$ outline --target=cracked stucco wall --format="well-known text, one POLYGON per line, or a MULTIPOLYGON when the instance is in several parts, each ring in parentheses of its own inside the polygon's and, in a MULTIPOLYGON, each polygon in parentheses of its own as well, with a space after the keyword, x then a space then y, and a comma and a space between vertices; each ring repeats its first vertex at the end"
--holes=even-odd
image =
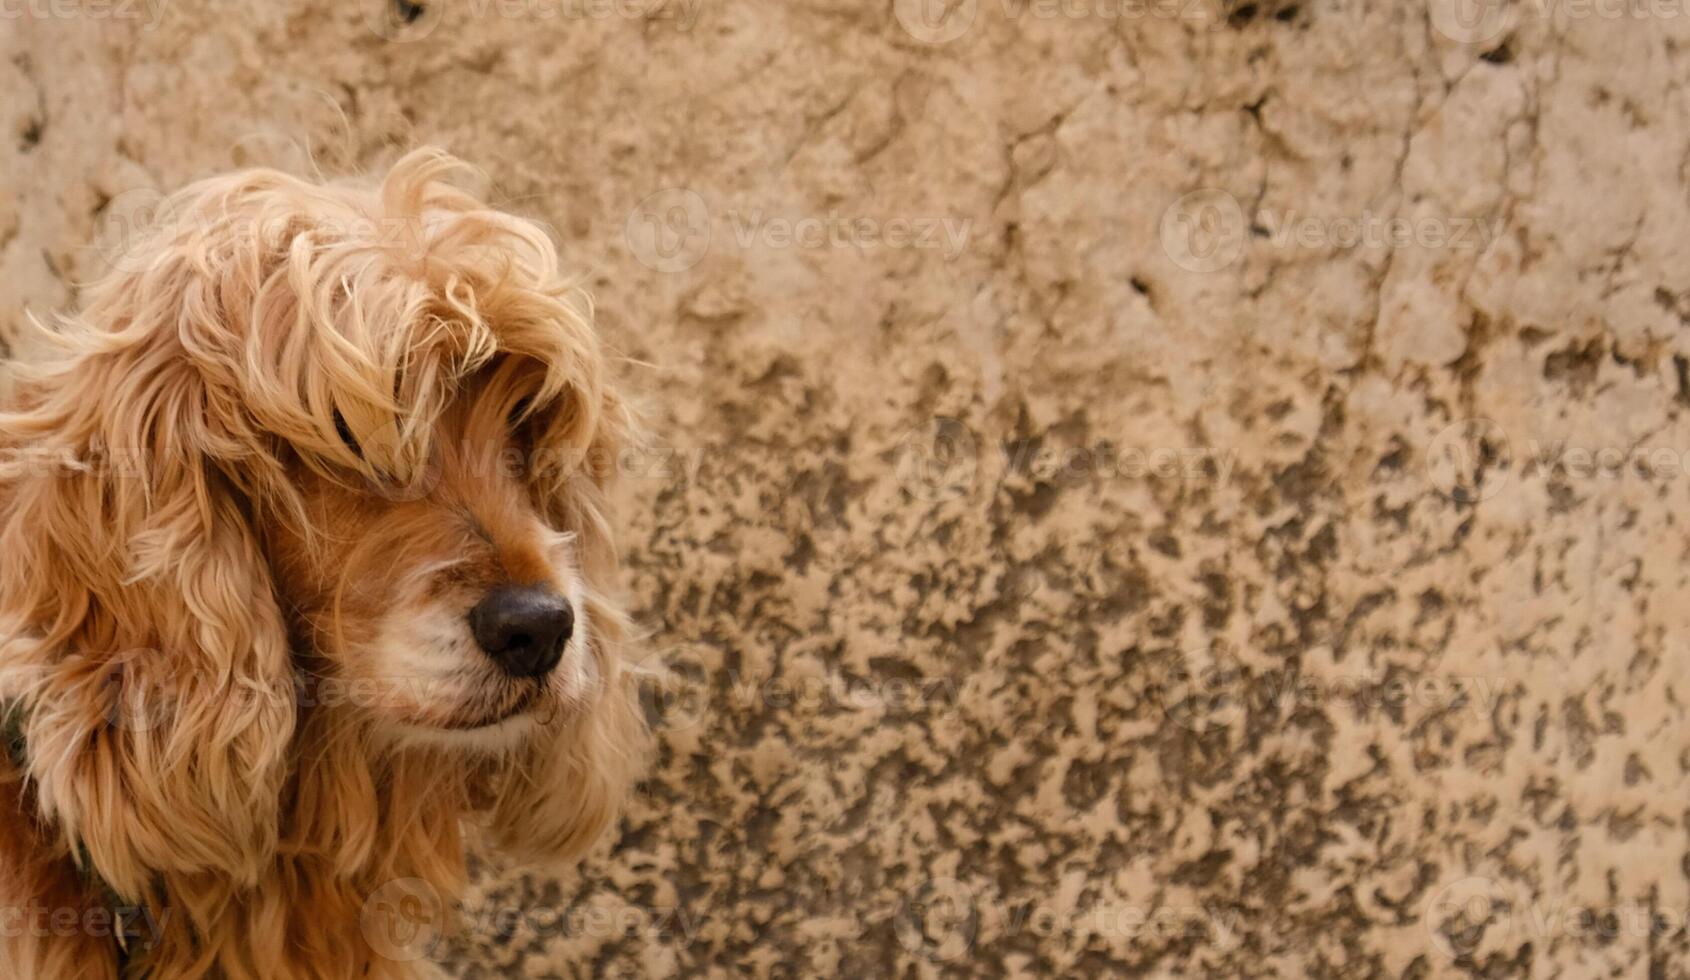
POLYGON ((661 738, 656 768, 616 838, 562 877, 484 865, 464 910, 467 930, 427 948, 463 977, 625 975, 967 975, 1686 976, 1690 898, 1684 504, 1690 484, 1690 99, 1690 10, 1670 0, 1620 6, 1549 0, 1518 4, 1010 2, 522 2, 233 4, 162 0, 67 12, 42 0, 0 20, 0 329, 70 302, 103 253, 85 245, 143 215, 155 191, 236 164, 369 168, 414 142, 437 142, 483 166, 501 201, 548 222, 596 294, 607 336, 632 359, 659 448, 627 483, 628 584, 650 645, 686 682, 651 699, 661 738))

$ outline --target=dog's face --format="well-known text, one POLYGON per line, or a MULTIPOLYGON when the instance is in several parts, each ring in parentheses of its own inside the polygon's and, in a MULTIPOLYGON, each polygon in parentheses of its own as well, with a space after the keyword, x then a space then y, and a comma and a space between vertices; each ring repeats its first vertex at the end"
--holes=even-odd
MULTIPOLYGON (((423 444, 427 454, 403 480, 384 476, 374 479, 295 450, 288 470, 305 509, 304 521, 279 521, 268 536, 277 590, 294 629, 306 701, 367 713, 375 730, 396 739, 469 749, 500 749, 519 743, 543 721, 583 704, 602 675, 575 535, 554 528, 530 476, 546 463, 535 455, 557 405, 534 400, 534 373, 515 362, 478 373, 448 402, 423 444)), ((359 434, 337 414, 338 447, 369 464, 359 434)))

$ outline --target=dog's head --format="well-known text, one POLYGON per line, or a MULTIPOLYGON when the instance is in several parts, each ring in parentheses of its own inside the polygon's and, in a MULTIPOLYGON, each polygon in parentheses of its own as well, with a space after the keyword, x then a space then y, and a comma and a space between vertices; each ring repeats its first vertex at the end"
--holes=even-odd
MULTIPOLYGON (((276 853, 280 804, 307 733, 316 732, 314 766, 352 770, 344 754, 427 753, 443 768, 479 774, 475 797, 506 844, 541 854, 570 854, 589 842, 612 816, 639 730, 620 669, 623 623, 606 597, 615 563, 604 501, 628 418, 612 388, 586 299, 561 278, 553 245, 535 225, 488 207, 444 180, 461 165, 436 151, 409 154, 378 184, 315 184, 265 170, 202 181, 165 202, 163 223, 130 251, 120 270, 93 286, 85 310, 40 339, 50 354, 21 368, 0 431, 0 698, 25 706, 28 768, 41 811, 121 894, 138 894, 157 873, 206 874, 252 882, 276 853)), ((392 767, 374 764, 344 775, 348 796, 392 767)))
POLYGON ((330 444, 287 452, 287 483, 302 514, 269 522, 261 538, 302 659, 302 691, 314 704, 362 713, 377 737, 469 751, 506 749, 519 744, 547 719, 589 705, 605 677, 615 669, 597 632, 608 612, 589 581, 586 552, 593 535, 577 523, 595 510, 551 482, 550 467, 574 471, 563 479, 592 480, 584 470, 604 464, 553 432, 569 399, 547 391, 545 370, 534 361, 504 355, 482 370, 456 382, 433 423, 421 429, 413 462, 397 463, 392 438, 405 416, 380 410, 373 425, 336 414, 330 444))

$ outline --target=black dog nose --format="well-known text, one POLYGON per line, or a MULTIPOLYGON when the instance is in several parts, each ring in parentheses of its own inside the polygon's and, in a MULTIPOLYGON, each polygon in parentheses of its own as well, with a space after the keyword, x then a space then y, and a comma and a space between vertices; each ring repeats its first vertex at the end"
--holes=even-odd
POLYGON ((509 674, 516 677, 543 677, 557 665, 573 629, 573 610, 564 597, 543 586, 499 586, 488 592, 469 614, 471 630, 478 645, 509 674))

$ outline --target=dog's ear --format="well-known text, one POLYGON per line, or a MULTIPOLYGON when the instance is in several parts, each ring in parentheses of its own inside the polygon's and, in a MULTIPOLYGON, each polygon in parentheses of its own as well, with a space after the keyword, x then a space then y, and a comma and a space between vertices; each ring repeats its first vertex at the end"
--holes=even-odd
POLYGON ((96 285, 91 312, 44 341, 60 349, 22 379, 0 419, 0 659, 0 697, 21 712, 26 771, 43 816, 110 886, 127 899, 141 897, 157 875, 208 874, 238 883, 253 883, 275 855, 278 807, 296 714, 286 628, 254 523, 263 511, 250 482, 266 468, 249 457, 265 454, 223 388, 209 381, 195 332, 213 336, 228 293, 215 263, 202 255, 120 272, 96 285))

